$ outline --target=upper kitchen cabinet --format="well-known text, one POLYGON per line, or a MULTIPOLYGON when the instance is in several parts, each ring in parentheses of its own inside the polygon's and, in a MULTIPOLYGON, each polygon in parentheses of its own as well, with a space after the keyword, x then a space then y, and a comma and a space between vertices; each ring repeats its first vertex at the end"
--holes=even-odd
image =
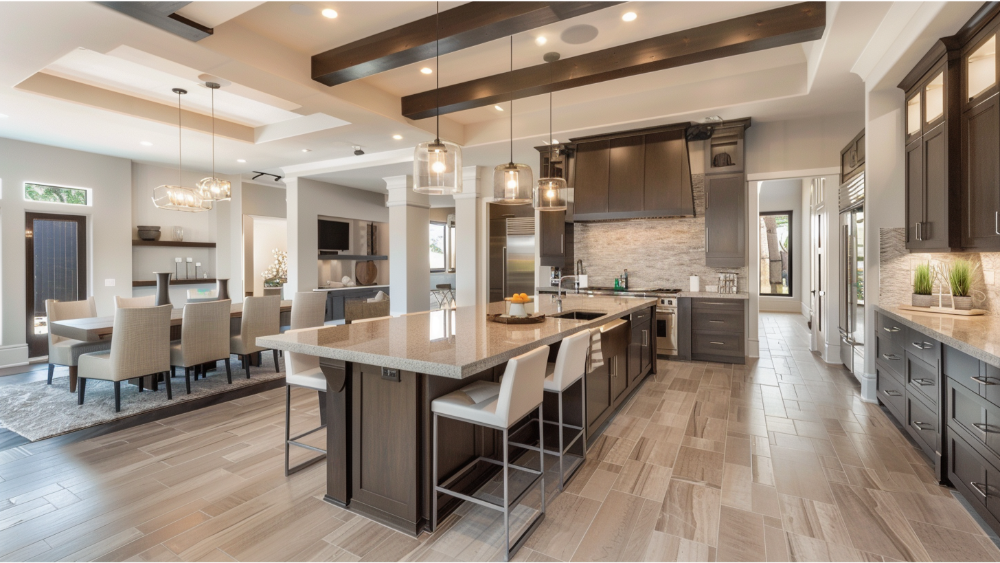
POLYGON ((961 244, 964 248, 994 250, 1000 248, 1000 108, 998 104, 996 41, 998 24, 995 17, 964 50, 962 67, 965 72, 963 84, 963 99, 966 108, 962 116, 961 147, 962 188, 961 193, 961 244))
POLYGON ((635 136, 614 139, 610 141, 610 163, 608 213, 617 213, 640 212, 644 210, 644 136, 635 136))
POLYGON ((694 207, 688 148, 684 130, 675 130, 645 135, 644 190, 643 200, 645 209, 662 211, 665 216, 688 216, 694 214, 694 207))
POLYGON ((968 110, 991 97, 997 93, 997 80, 998 72, 996 52, 997 28, 996 24, 991 24, 976 37, 971 44, 966 47, 963 62, 965 78, 963 85, 963 109, 968 110))
POLYGON ((610 141, 604 141, 586 142, 576 144, 575 159, 575 172, 576 182, 574 186, 574 221, 585 220, 590 216, 608 214, 609 179, 610 161, 610 141))
POLYGON ((705 153, 705 174, 726 174, 744 171, 744 127, 740 126, 717 126, 711 138, 706 142, 705 153))
POLYGON ((845 183, 854 178, 854 176, 863 171, 865 143, 865 134, 863 129, 841 152, 841 184, 845 183))
POLYGON ((746 265, 746 219, 747 215, 746 200, 746 183, 742 173, 733 174, 705 175, 705 228, 706 266, 728 268, 735 267, 742 267, 746 265))

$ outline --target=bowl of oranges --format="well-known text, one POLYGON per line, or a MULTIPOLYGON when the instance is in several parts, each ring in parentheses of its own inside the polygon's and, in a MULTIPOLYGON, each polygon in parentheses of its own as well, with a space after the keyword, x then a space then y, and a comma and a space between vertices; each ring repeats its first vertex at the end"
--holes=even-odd
POLYGON ((531 297, 524 293, 515 294, 505 299, 510 303, 508 314, 509 316, 514 317, 523 318, 529 316, 525 308, 525 304, 531 303, 533 301, 531 297))

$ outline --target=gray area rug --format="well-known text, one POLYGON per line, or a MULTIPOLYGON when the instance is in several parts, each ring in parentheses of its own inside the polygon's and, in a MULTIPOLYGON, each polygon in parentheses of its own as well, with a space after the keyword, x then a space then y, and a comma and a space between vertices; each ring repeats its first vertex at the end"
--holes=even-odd
POLYGON ((262 382, 284 378, 283 358, 279 358, 280 370, 276 374, 271 354, 266 351, 262 356, 262 365, 250 367, 251 379, 247 379, 241 364, 235 358, 231 361, 233 384, 228 385, 224 364, 219 361, 217 369, 208 372, 208 378, 191 382, 191 395, 186 395, 183 375, 172 379, 173 401, 168 401, 164 383, 160 383, 158 392, 146 390, 139 394, 137 386, 123 382, 121 394, 121 412, 115 413, 113 383, 106 381, 88 379, 84 405, 77 406, 77 394, 69 392, 68 376, 54 378, 51 386, 44 381, 0 386, 0 428, 4 427, 32 441, 36 441, 162 408, 182 402, 222 393, 262 382))

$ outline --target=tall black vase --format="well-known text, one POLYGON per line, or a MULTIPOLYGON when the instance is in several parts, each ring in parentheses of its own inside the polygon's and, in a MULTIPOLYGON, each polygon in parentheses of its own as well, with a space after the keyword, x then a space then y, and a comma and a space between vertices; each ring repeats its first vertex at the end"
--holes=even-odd
POLYGON ((157 280, 156 287, 155 304, 156 306, 169 305, 171 304, 169 293, 169 284, 172 273, 170 272, 156 272, 157 280))
POLYGON ((230 299, 228 291, 228 283, 229 279, 217 279, 217 300, 223 300, 230 299))

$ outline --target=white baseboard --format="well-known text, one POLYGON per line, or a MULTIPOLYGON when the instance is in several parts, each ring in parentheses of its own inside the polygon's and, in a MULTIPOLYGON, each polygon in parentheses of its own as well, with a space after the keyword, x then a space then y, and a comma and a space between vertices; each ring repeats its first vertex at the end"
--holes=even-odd
POLYGON ((760 358, 760 353, 759 340, 755 339, 747 339, 746 344, 746 356, 753 358, 760 358))
POLYGON ((807 320, 811 318, 812 311, 810 307, 804 302, 800 302, 801 306, 800 311, 801 313, 807 320))
POLYGON ((840 353, 840 345, 839 340, 834 344, 827 343, 823 344, 824 348, 822 356, 823 360, 828 364, 835 365, 842 364, 840 353))
POLYGON ((27 365, 29 360, 27 344, 13 344, 15 345, 0 346, 0 368, 14 367, 18 366, 27 365))
POLYGON ((770 297, 761 296, 759 300, 759 312, 776 312, 797 313, 801 312, 801 301, 794 298, 770 297))

